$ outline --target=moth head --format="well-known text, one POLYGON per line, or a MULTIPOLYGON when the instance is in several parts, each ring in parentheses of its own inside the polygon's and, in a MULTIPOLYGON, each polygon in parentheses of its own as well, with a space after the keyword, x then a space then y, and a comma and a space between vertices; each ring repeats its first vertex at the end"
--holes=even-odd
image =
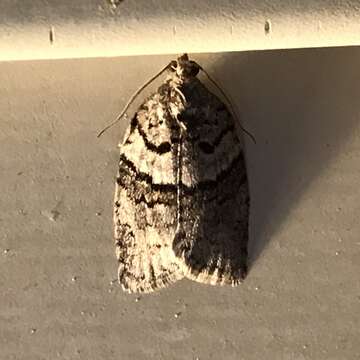
POLYGON ((183 54, 183 55, 179 57, 176 61, 172 61, 170 65, 171 69, 176 73, 178 77, 183 78, 190 78, 195 77, 199 73, 200 67, 195 61, 189 60, 189 58, 187 54, 183 54))

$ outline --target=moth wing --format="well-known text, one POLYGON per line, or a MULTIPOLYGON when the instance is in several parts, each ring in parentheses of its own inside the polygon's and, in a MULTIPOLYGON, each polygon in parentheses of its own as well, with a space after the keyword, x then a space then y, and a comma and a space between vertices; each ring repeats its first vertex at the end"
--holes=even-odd
POLYGON ((197 141, 185 141, 184 148, 183 173, 186 177, 182 181, 190 187, 183 192, 181 197, 182 223, 180 231, 176 235, 173 246, 175 253, 182 261, 182 270, 186 277, 199 282, 209 284, 229 284, 236 285, 246 276, 247 268, 247 252, 249 208, 249 196, 247 175, 243 149, 236 132, 235 120, 221 101, 207 90, 202 84, 198 82, 196 86, 197 90, 187 94, 190 104, 201 104, 201 100, 190 97, 198 94, 201 98, 204 106, 190 109, 192 116, 189 120, 188 135, 197 141), (197 125, 193 131, 190 125, 197 121, 197 125))
POLYGON ((175 235, 177 215, 176 186, 173 182, 172 171, 172 157, 166 136, 167 129, 157 129, 163 115, 161 111, 156 111, 163 106, 155 96, 142 106, 143 110, 136 114, 126 135, 124 142, 120 147, 120 154, 119 171, 116 184, 115 195, 114 216, 116 255, 119 263, 118 278, 124 289, 130 292, 151 292, 157 289, 165 287, 184 277, 179 267, 179 261, 172 250, 172 242, 175 235), (148 126, 151 120, 152 125, 148 126), (151 133, 148 129, 152 129, 151 133))
POLYGON ((220 182, 219 186, 206 198, 202 198, 201 205, 202 209, 193 229, 194 234, 189 244, 191 245, 182 253, 183 265, 183 271, 188 278, 202 283, 217 285, 227 284, 236 285, 243 280, 246 275, 247 269, 248 218, 249 214, 249 201, 248 186, 246 175, 243 171, 243 162, 239 161, 227 178, 220 182))

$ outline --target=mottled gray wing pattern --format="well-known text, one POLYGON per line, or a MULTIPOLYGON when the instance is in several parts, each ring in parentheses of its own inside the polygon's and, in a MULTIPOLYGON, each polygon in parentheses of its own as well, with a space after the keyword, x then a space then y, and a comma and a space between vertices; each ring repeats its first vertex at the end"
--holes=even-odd
POLYGON ((185 54, 171 64, 171 73, 158 91, 143 103, 133 118, 120 149, 120 158, 115 195, 114 216, 116 251, 119 264, 118 276, 123 288, 131 292, 149 292, 166 286, 186 276, 193 280, 209 284, 238 284, 246 275, 249 205, 248 184, 243 149, 237 135, 234 118, 223 103, 204 86, 196 77, 200 67, 185 54))
POLYGON ((185 96, 187 104, 184 111, 179 118, 185 125, 186 130, 183 134, 182 157, 181 214, 181 225, 173 245, 175 253, 182 260, 181 267, 186 277, 201 282, 209 284, 230 284, 235 285, 245 277, 246 271, 248 233, 249 199, 247 176, 242 146, 238 138, 233 117, 222 102, 205 88, 198 80, 194 79, 191 83, 186 84, 180 89, 185 96))
POLYGON ((171 120, 161 95, 157 92, 145 102, 135 115, 127 132, 123 143, 120 147, 120 154, 119 171, 116 184, 114 214, 116 252, 119 264, 118 277, 124 289, 130 292, 149 292, 166 286, 182 278, 183 274, 178 265, 179 261, 173 252, 172 244, 177 224, 177 187, 173 168, 174 154, 171 144, 171 120))

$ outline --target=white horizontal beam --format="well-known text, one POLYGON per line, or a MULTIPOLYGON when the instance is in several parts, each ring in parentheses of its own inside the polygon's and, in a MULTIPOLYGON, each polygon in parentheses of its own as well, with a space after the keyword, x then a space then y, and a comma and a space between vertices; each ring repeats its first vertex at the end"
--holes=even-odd
POLYGON ((47 0, 34 0, 30 1, 16 0, 0 0, 0 60, 18 60, 64 58, 94 57, 191 52, 215 52, 268 49, 360 45, 360 1, 311 0, 261 0, 257 1, 211 0, 87 0, 47 0))

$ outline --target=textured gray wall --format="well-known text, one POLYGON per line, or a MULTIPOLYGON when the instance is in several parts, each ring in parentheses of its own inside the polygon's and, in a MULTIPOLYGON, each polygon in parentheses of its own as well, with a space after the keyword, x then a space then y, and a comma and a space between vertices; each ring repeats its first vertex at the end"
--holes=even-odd
POLYGON ((360 260, 360 194, 359 190, 360 126, 360 48, 355 48, 320 49, 200 55, 195 57, 223 86, 241 112, 243 124, 257 137, 256 146, 245 137, 251 194, 251 268, 246 282, 237 288, 206 286, 184 280, 163 291, 137 299, 109 282, 117 276, 112 233, 112 203, 118 155, 116 145, 126 127, 126 120, 97 140, 96 133, 115 117, 132 93, 168 61, 169 56, 4 63, 0 63, 0 227, 0 339, 1 359, 180 359, 289 359, 346 360, 360 358, 360 260))
POLYGON ((33 0, 29 1, 17 0, 0 0, 0 60, 16 60, 118 56, 152 54, 166 54, 186 52, 216 52, 250 50, 359 45, 360 21, 360 0, 259 0, 255 1, 245 0, 240 1, 228 0, 217 1, 213 0, 120 0, 116 9, 111 6, 111 0, 33 0))

